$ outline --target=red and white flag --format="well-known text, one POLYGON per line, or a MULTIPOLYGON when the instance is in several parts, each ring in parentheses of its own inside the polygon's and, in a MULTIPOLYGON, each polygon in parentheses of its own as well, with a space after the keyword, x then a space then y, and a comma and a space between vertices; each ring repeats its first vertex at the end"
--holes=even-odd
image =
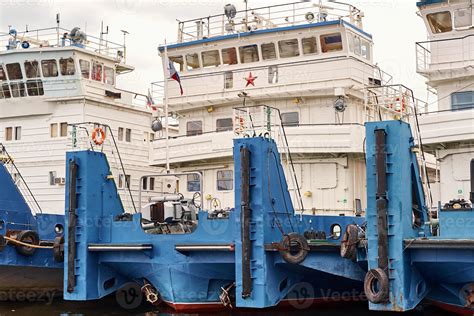
POLYGON ((150 90, 148 90, 148 95, 146 96, 147 102, 147 107, 148 107, 154 111, 158 110, 157 109, 157 108, 154 103, 154 101, 151 94, 150 90))

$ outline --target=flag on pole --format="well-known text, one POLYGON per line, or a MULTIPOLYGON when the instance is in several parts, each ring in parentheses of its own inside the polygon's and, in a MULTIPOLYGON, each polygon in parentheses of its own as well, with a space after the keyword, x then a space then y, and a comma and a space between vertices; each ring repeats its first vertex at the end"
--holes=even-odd
POLYGON ((147 102, 147 107, 151 108, 154 112, 155 110, 156 112, 157 108, 154 103, 154 101, 151 94, 150 90, 148 88, 148 95, 146 96, 147 102))
POLYGON ((180 94, 183 95, 183 89, 180 78, 179 74, 175 68, 172 61, 168 59, 169 65, 169 70, 170 78, 178 82, 180 89, 180 94))

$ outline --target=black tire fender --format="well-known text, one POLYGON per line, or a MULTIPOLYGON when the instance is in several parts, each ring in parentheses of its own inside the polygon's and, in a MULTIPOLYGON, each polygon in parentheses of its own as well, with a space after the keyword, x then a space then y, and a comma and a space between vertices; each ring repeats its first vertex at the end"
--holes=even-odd
POLYGON ((351 224, 347 225, 347 226, 341 242, 340 254, 342 258, 354 260, 356 260, 357 251, 358 233, 358 229, 357 225, 351 224))
MULTIPOLYGON (((34 245, 39 245, 40 242, 38 233, 34 231, 28 230, 24 230, 26 231, 20 231, 15 239, 21 242, 34 245)), ((27 256, 31 256, 35 253, 36 249, 36 248, 16 244, 15 247, 16 251, 21 254, 27 256)))
POLYGON ((376 268, 368 271, 365 278, 364 283, 364 290, 367 297, 369 301, 375 304, 378 304, 387 302, 389 297, 389 280, 387 275, 384 270, 380 268, 376 268))
POLYGON ((286 262, 293 264, 299 264, 305 260, 309 251, 309 247, 306 239, 302 236, 296 233, 289 233, 291 234, 284 235, 282 240, 280 243, 280 249, 279 253, 286 262), (296 253, 291 251, 291 246, 295 246, 299 249, 296 253))

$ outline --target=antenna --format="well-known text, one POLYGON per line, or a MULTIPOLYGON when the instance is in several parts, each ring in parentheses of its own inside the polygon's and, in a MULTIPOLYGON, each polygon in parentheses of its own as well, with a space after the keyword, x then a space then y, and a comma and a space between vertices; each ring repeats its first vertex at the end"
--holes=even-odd
MULTIPOLYGON (((101 22, 101 28, 100 37, 99 48, 99 52, 100 54, 103 40, 103 35, 108 35, 109 28, 107 27, 109 26, 106 26, 106 30, 104 33, 104 25, 102 20, 101 22)), ((105 46, 107 49, 107 39, 105 42, 105 46)))
POLYGON ((120 30, 123 34, 123 43, 124 57, 123 55, 124 59, 125 64, 126 62, 126 35, 131 34, 128 31, 124 30, 120 30))
POLYGON ((56 16, 56 20, 57 28, 56 26, 57 34, 57 46, 59 46, 60 36, 60 13, 57 13, 56 16))

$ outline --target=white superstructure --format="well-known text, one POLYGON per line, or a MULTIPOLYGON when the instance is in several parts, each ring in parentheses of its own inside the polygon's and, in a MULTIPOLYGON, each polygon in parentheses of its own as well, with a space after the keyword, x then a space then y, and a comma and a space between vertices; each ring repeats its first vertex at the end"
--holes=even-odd
POLYGON ((421 133, 423 137, 425 147, 436 156, 440 168, 439 183, 442 204, 454 199, 469 199, 470 188, 469 183, 470 176, 469 167, 470 162, 474 157, 474 25, 473 2, 469 0, 445 1, 423 1, 418 3, 419 13, 426 25, 428 34, 428 41, 417 43, 417 71, 426 78, 428 86, 437 93, 438 105, 437 111, 420 117, 421 133))
MULTIPOLYGON (((132 196, 136 197, 141 174, 150 174, 149 161, 150 140, 154 140, 154 133, 150 130, 151 112, 144 104, 136 105, 140 95, 116 87, 116 77, 135 69, 125 63, 125 46, 86 35, 76 28, 71 31, 56 28, 18 32, 12 29, 0 36, 0 141, 8 150, 39 203, 43 211, 49 213, 64 213, 65 151, 85 146, 107 152, 118 185, 121 189, 122 199, 127 210, 133 212, 135 208, 126 189, 127 182, 131 184, 132 196), (107 134, 104 146, 97 146, 90 139, 94 127, 101 127, 107 134), (125 171, 121 167, 117 150, 113 145, 111 131, 115 135, 125 171), (72 125, 85 122, 100 123, 81 125, 74 129, 72 125)), ((150 180, 143 186, 154 191, 163 191, 161 182, 150 180)), ((161 171, 155 168, 155 173, 161 171)))
MULTIPOLYGON (((168 109, 174 119, 179 120, 179 134, 169 138, 163 137, 154 141, 150 164, 165 167, 167 160, 178 171, 200 170, 204 177, 204 205, 210 207, 233 207, 233 181, 232 142, 240 123, 233 114, 233 108, 264 105, 279 109, 291 152, 305 211, 331 215, 344 214, 349 216, 366 208, 365 173, 364 122, 383 119, 408 119, 419 104, 409 89, 399 85, 392 85, 390 76, 379 69, 373 61, 372 36, 362 29, 363 12, 352 6, 335 2, 322 3, 298 2, 298 3, 237 11, 233 6, 227 5, 224 14, 179 23, 178 42, 159 47, 165 68, 168 58, 179 73, 184 92, 181 96, 178 82, 170 79, 167 83, 168 109), (170 148, 166 156, 165 148, 170 148)), ((190 196, 200 188, 196 178, 189 176, 179 181, 179 191, 190 196)), ((162 94, 163 83, 154 83, 154 93, 162 94)), ((294 184, 289 183, 290 189, 295 192, 294 184)))

